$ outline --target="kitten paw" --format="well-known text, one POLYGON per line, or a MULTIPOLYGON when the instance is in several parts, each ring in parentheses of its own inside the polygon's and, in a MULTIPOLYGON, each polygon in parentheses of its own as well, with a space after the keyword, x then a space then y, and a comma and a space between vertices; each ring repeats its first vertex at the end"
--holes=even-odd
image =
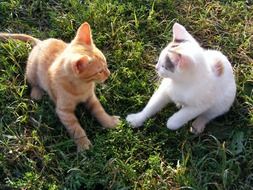
POLYGON ((136 114, 131 114, 126 117, 127 122, 131 125, 132 125, 132 127, 136 128, 142 126, 144 121, 142 118, 142 116, 138 113, 136 114))
POLYGON ((83 137, 81 138, 77 140, 76 139, 77 148, 77 152, 79 152, 84 151, 89 149, 92 145, 90 141, 87 137, 83 137))
POLYGON ((109 128, 115 128, 121 121, 120 120, 120 116, 110 116, 110 117, 106 123, 102 125, 104 126, 102 127, 109 128))
POLYGON ((180 128, 182 126, 180 125, 176 122, 175 122, 170 119, 168 120, 166 125, 168 129, 172 130, 176 130, 180 128))
POLYGON ((33 87, 31 91, 31 98, 35 100, 40 100, 42 98, 43 92, 40 88, 36 87, 33 87))
POLYGON ((190 132, 196 135, 200 134, 204 131, 205 127, 205 124, 202 123, 200 119, 197 118, 192 124, 192 127, 190 128, 190 132))

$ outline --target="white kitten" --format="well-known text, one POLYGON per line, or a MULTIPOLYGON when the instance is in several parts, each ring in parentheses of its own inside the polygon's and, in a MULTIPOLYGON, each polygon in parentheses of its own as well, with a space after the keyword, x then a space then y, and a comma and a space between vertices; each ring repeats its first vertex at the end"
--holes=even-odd
POLYGON ((175 130, 181 127, 189 121, 196 118, 192 124, 191 131, 197 134, 203 132, 206 124, 211 120, 218 116, 223 114, 229 110, 234 100, 236 92, 236 86, 232 68, 230 63, 226 57, 221 52, 213 50, 204 50, 198 43, 186 30, 182 25, 175 23, 173 27, 173 40, 161 53, 156 68, 159 75, 164 78, 158 89, 153 95, 144 109, 138 113, 128 115, 126 119, 133 127, 138 127, 142 125, 144 121, 158 112, 169 102, 173 102, 181 106, 181 109, 170 117, 167 122, 167 127, 170 129, 175 130))

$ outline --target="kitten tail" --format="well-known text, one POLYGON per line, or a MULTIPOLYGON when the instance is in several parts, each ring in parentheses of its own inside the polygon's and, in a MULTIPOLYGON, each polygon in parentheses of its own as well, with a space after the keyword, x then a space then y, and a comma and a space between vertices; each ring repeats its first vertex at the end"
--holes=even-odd
POLYGON ((14 34, 4 33, 0 33, 0 40, 4 40, 13 39, 22 41, 31 43, 33 46, 37 45, 40 41, 40 40, 29 35, 23 34, 14 34))

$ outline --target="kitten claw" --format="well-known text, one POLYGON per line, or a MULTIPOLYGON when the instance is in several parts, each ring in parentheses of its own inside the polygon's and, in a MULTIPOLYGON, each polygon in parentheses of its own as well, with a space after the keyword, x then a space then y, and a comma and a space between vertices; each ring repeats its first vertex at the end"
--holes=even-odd
POLYGON ((140 115, 141 114, 129 114, 126 118, 127 122, 134 128, 137 128, 143 125, 143 120, 140 115))

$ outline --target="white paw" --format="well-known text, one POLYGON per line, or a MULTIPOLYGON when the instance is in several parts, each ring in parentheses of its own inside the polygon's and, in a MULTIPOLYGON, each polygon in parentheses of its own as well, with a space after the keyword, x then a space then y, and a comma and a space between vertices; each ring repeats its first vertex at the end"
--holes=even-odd
POLYGON ((136 113, 138 114, 129 114, 126 118, 127 122, 135 128, 142 126, 144 121, 145 121, 140 113, 136 113))
POLYGON ((171 119, 170 118, 167 122, 167 125, 166 125, 168 129, 172 130, 176 130, 181 127, 181 125, 171 119))

